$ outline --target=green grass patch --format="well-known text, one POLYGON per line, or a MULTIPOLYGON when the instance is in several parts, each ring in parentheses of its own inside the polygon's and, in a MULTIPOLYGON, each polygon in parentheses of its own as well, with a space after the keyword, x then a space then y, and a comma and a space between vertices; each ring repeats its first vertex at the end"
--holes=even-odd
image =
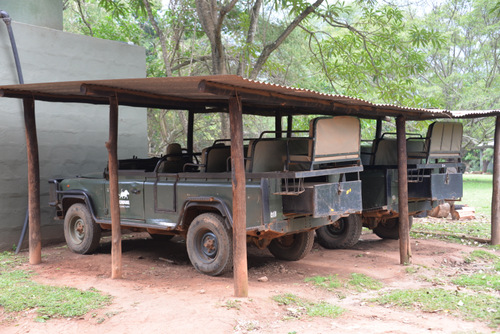
POLYGON ((68 287, 60 287, 44 285, 34 282, 30 279, 31 274, 22 270, 15 270, 15 268, 20 262, 20 258, 16 257, 11 254, 2 253, 0 256, 0 304, 6 312, 17 312, 35 309, 38 315, 37 321, 44 321, 51 318, 66 317, 75 317, 84 315, 91 310, 103 307, 110 304, 112 298, 108 295, 102 295, 99 291, 92 289, 84 291, 68 287))
MULTIPOLYGON (((474 237, 478 238, 489 239, 491 235, 491 225, 489 221, 455 221, 448 219, 428 219, 424 218, 422 219, 414 220, 411 233, 411 237, 418 238, 422 237, 422 234, 413 231, 423 232, 426 237, 426 233, 433 234, 433 233, 444 234, 451 234, 456 236, 454 237, 445 237, 446 240, 454 238, 457 242, 464 243, 460 238, 467 237, 474 237)), ((475 241, 469 241, 473 244, 475 241)))
POLYGON ((383 287, 382 283, 366 275, 357 273, 351 273, 349 280, 341 280, 337 275, 321 276, 317 276, 306 278, 305 281, 311 283, 316 286, 331 291, 343 288, 354 289, 360 292, 368 290, 377 290, 383 287))
POLYGON ((358 291, 374 290, 378 290, 382 288, 383 284, 379 281, 372 278, 364 274, 352 273, 350 278, 347 283, 350 286, 354 288, 358 291))
POLYGON ((270 297, 280 305, 289 306, 288 310, 287 308, 288 313, 286 318, 300 318, 304 315, 312 317, 320 317, 335 318, 341 315, 345 310, 338 306, 328 303, 324 301, 317 302, 313 302, 303 298, 301 298, 293 294, 281 294, 270 297))
POLYGON ((441 312, 450 314, 470 321, 480 320, 488 322, 492 326, 498 326, 500 323, 500 298, 481 293, 469 294, 464 292, 447 290, 438 288, 432 289, 404 290, 396 290, 392 292, 371 300, 383 305, 392 305, 408 309, 419 309, 425 312, 441 312))
POLYGON ((496 274, 491 274, 477 273, 472 275, 462 275, 452 280, 452 284, 453 283, 459 286, 469 288, 475 290, 479 290, 483 291, 492 290, 500 291, 500 276, 496 274))
POLYGON ((341 288, 343 286, 343 282, 338 278, 338 274, 334 275, 330 275, 326 277, 324 276, 317 276, 305 278, 305 282, 313 283, 313 285, 323 288, 324 288, 330 291, 332 290, 341 288))
POLYGON ((464 174, 463 179, 463 194, 462 203, 470 206, 475 208, 477 213, 490 217, 491 213, 492 185, 492 175, 470 174, 464 174))
POLYGON ((498 261, 499 257, 496 255, 486 251, 482 250, 473 250, 466 259, 467 264, 468 263, 472 263, 479 259, 481 260, 490 261, 498 261))

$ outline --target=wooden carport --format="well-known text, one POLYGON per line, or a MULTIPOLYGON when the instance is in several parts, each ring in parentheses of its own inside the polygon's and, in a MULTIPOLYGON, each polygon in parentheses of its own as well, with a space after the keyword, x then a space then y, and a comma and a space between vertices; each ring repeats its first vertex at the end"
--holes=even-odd
MULTIPOLYGON (((302 114, 351 115, 380 120, 386 117, 396 117, 398 151, 400 235, 400 264, 411 263, 411 253, 409 237, 407 175, 406 134, 405 126, 407 120, 419 120, 454 117, 451 112, 439 110, 405 108, 391 105, 378 105, 362 100, 344 96, 324 94, 308 90, 273 85, 244 79, 238 76, 219 76, 154 78, 62 82, 4 86, 0 88, 0 96, 23 99, 28 160, 29 210, 29 256, 31 265, 41 263, 40 206, 40 186, 38 148, 35 117, 35 100, 54 102, 65 102, 109 105, 109 139, 106 145, 109 154, 110 200, 112 223, 112 278, 121 278, 121 245, 120 214, 118 202, 118 167, 117 150, 119 105, 154 108, 188 110, 191 128, 194 113, 213 112, 229 112, 232 142, 231 149, 232 160, 234 265, 234 288, 236 297, 248 296, 248 282, 246 252, 246 207, 244 158, 243 153, 242 113, 276 117, 276 124, 281 128, 281 117, 302 114)), ((500 150, 495 140, 495 163, 492 223, 492 243, 497 244, 500 238, 498 209, 500 205, 499 198, 500 150)), ((495 139, 500 139, 498 111, 490 111, 487 116, 497 116, 497 128, 495 139)), ((465 114, 458 117, 485 117, 472 114, 465 114)), ((188 151, 192 146, 192 138, 188 138, 188 151)))

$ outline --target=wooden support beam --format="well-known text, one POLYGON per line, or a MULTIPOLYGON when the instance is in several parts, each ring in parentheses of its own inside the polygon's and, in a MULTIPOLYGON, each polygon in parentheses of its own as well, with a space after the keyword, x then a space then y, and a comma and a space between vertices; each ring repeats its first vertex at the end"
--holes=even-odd
POLYGON ((229 98, 229 109, 231 140, 231 155, 232 177, 233 209, 233 256, 234 278, 234 291, 236 297, 248 297, 248 276, 247 259, 246 236, 246 185, 244 163, 243 138, 243 131, 241 102, 237 96, 229 98))
POLYGON ((109 98, 109 104, 110 108, 109 113, 109 139, 106 143, 106 147, 108 151, 109 186, 110 205, 112 226, 112 248, 111 252, 112 262, 112 273, 111 277, 114 279, 122 277, 122 257, 121 236, 120 217, 118 179, 118 163, 117 152, 118 130, 118 102, 117 97, 113 96, 109 98))
POLYGON ((35 265, 41 263, 41 227, 40 204, 40 183, 39 156, 37 136, 34 98, 23 98, 25 130, 27 148, 28 176, 28 198, 29 220, 29 263, 35 265))
POLYGON ((491 208, 492 212, 491 215, 491 244, 496 245, 500 244, 500 116, 496 116, 496 122, 494 144, 494 155, 493 178, 492 205, 491 208))
POLYGON ((401 116, 396 118, 397 137, 398 157, 398 189, 399 197, 398 201, 399 215, 399 233, 400 255, 400 264, 410 264, 412 255, 411 254, 409 230, 410 232, 409 222, 408 199, 408 188, 407 165, 406 134, 405 125, 406 121, 404 117, 401 116))

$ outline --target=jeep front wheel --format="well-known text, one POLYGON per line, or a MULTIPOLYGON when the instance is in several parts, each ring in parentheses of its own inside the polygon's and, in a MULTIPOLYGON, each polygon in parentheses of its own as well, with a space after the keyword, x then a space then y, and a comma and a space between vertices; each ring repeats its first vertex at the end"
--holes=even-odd
POLYGON ((320 245, 328 249, 343 249, 352 247, 358 242, 362 231, 362 221, 360 215, 352 214, 347 217, 338 219, 338 220, 331 224, 323 226, 316 230, 316 234, 320 245))
POLYGON ((314 241, 314 231, 309 231, 293 234, 287 235, 272 240, 268 247, 269 251, 272 253, 275 258, 282 260, 291 261, 295 261, 299 260, 303 258, 311 251, 314 241))
POLYGON ((225 226, 223 217, 218 214, 210 213, 204 213, 195 218, 189 227, 186 239, 187 252, 191 262, 195 269, 204 274, 215 276, 223 274, 231 270, 233 265, 232 238, 232 232, 225 226))
POLYGON ((68 210, 65 216, 64 223, 64 233, 66 242, 70 250, 76 253, 83 254, 91 253, 98 248, 101 234, 101 227, 95 223, 87 207, 83 204, 77 203, 79 204, 73 204, 68 210))

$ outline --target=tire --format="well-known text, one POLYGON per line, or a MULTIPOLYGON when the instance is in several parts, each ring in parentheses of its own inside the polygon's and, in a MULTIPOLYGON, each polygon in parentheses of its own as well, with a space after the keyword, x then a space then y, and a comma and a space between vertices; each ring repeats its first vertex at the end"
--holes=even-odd
POLYGON ((64 233, 67 245, 68 245, 69 249, 76 253, 82 254, 86 254, 94 252, 98 248, 101 235, 101 229, 99 225, 95 223, 88 208, 83 204, 78 203, 71 206, 66 213, 64 221, 64 233))
POLYGON ((282 237, 278 238, 272 240, 268 247, 269 251, 272 253, 275 258, 282 260, 291 261, 295 261, 299 260, 303 258, 311 251, 314 241, 314 231, 308 231, 294 234, 286 235, 282 237))
POLYGON ((346 217, 342 218, 331 224, 323 226, 316 230, 317 240, 320 245, 328 249, 345 249, 354 246, 359 240, 362 230, 362 220, 360 215, 353 214, 346 217))
MULTIPOLYGON (((399 218, 391 218, 393 219, 388 219, 383 223, 379 223, 372 231, 380 238, 384 239, 399 240, 399 218)), ((409 216, 409 226, 411 230, 413 220, 413 216, 409 216)))
POLYGON ((196 217, 191 224, 188 230, 186 241, 187 251, 191 262, 195 269, 201 273, 213 276, 221 275, 232 270, 233 262, 233 253, 232 248, 233 244, 232 237, 232 231, 225 226, 224 218, 218 214, 210 213, 205 213, 196 217))

